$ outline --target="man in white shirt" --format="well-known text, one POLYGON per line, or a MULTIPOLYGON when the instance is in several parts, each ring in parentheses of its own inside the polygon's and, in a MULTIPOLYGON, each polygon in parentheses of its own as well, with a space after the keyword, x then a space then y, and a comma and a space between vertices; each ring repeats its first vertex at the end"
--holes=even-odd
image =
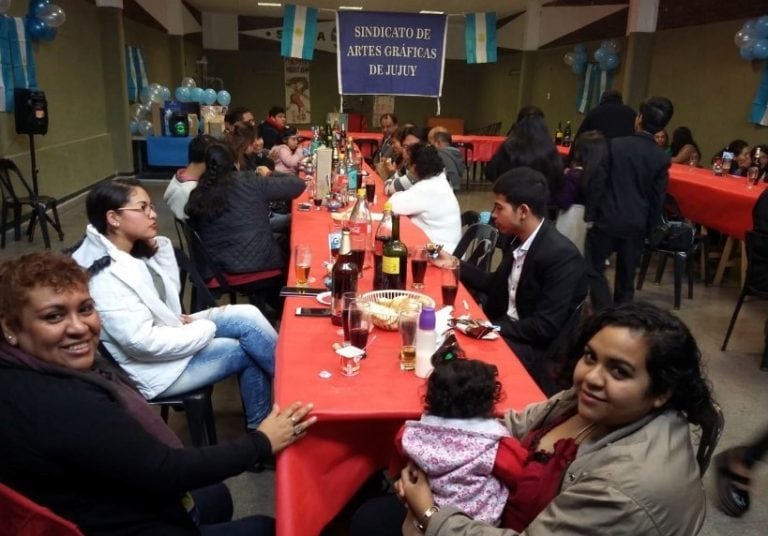
POLYGON ((183 220, 187 219, 185 208, 190 194, 197 185, 200 178, 206 169, 205 158, 206 150, 212 141, 217 141, 210 135, 199 135, 190 141, 188 148, 188 164, 186 168, 179 169, 172 178, 163 196, 164 200, 171 210, 176 218, 183 220))
POLYGON ((576 310, 587 295, 586 265, 583 258, 573 243, 557 231, 554 224, 544 218, 549 197, 547 181, 541 173, 530 168, 522 167, 505 172, 493 186, 494 204, 492 215, 496 226, 503 235, 512 238, 496 271, 491 273, 485 272, 471 264, 461 262, 461 281, 470 289, 484 295, 484 310, 491 321, 501 326, 501 334, 534 379, 546 394, 550 394, 559 390, 549 357, 550 348, 559 335, 570 328, 576 310))

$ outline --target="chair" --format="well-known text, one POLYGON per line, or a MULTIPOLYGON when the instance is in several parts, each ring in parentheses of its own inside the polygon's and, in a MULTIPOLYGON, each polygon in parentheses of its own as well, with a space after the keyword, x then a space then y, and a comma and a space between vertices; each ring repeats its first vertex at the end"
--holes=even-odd
POLYGON ((453 143, 452 145, 461 151, 467 168, 466 174, 467 178, 467 190, 470 186, 470 178, 473 182, 475 180, 474 145, 473 143, 469 142, 458 141, 453 143))
POLYGON ((379 142, 374 139, 356 139, 355 142, 357 145, 363 158, 367 161, 372 161, 373 156, 376 154, 379 149, 379 142))
POLYGON ((83 534, 75 524, 59 516, 48 509, 38 504, 4 484, 0 483, 0 519, 2 523, 0 534, 15 535, 77 536, 83 536, 83 534))
POLYGON ((721 350, 725 351, 737 318, 745 298, 750 295, 764 299, 768 299, 768 235, 748 230, 745 237, 747 260, 747 272, 744 284, 738 299, 722 345, 721 350))
POLYGON ((278 269, 238 274, 231 274, 223 271, 216 265, 197 232, 187 222, 176 219, 176 225, 186 239, 190 259, 200 274, 213 274, 210 278, 204 280, 204 285, 215 298, 228 293, 231 303, 237 303, 237 293, 243 294, 248 297, 250 301, 261 308, 265 302, 264 297, 266 293, 273 292, 276 296, 279 290, 284 283, 284 273, 278 269))
POLYGON ((50 223, 62 242, 64 237, 57 209, 57 200, 50 196, 44 196, 36 194, 27 182, 16 164, 8 159, 0 159, 0 189, 2 193, 2 206, 0 226, 2 233, 0 240, 0 248, 4 248, 6 240, 5 233, 9 208, 13 211, 14 219, 14 240, 19 241, 21 233, 21 211, 24 206, 29 206, 32 210, 28 227, 26 233, 30 242, 32 241, 36 224, 39 222, 44 243, 46 249, 50 249, 50 242, 47 223, 50 223), (14 182, 26 192, 26 196, 19 196, 15 187, 14 182), (51 210, 53 218, 47 215, 47 210, 51 210))
POLYGON ((686 270, 688 282, 688 298, 693 299, 693 262, 701 240, 695 233, 693 227, 685 223, 676 201, 670 194, 666 194, 666 198, 664 207, 666 220, 673 226, 669 229, 675 229, 676 224, 680 233, 674 243, 663 239, 658 245, 652 246, 648 243, 642 255, 641 264, 636 286, 637 290, 642 290, 645 277, 653 254, 659 252, 662 256, 657 267, 655 282, 660 284, 667 257, 672 257, 674 262, 674 309, 679 310, 681 301, 681 291, 683 268, 686 270))
POLYGON ((711 458, 716 448, 722 433, 724 426, 724 416, 721 407, 713 401, 712 406, 712 422, 706 424, 701 426, 699 442, 696 455, 697 462, 700 470, 700 475, 702 478, 709 466, 711 458))
POLYGON ((180 293, 180 301, 184 310, 193 313, 217 306, 218 304, 214 296, 206 286, 202 277, 183 249, 178 248, 174 248, 175 257, 179 268, 181 284, 180 293), (189 308, 184 308, 183 304, 186 284, 188 278, 191 284, 191 298, 189 308))
POLYGON ((494 253, 499 232, 496 228, 488 224, 475 223, 468 227, 454 250, 453 255, 464 261, 474 265, 486 272, 490 271, 491 264, 494 253))
MULTIPOLYGON (((191 443, 197 446, 204 446, 215 445, 217 441, 212 401, 212 392, 213 386, 207 386, 190 392, 173 396, 155 398, 147 401, 151 405, 160 406, 162 419, 167 423, 169 415, 169 407, 179 411, 183 410, 186 414, 191 443)), ((106 347, 103 342, 99 342, 98 349, 101 355, 120 370, 120 366, 106 347)))

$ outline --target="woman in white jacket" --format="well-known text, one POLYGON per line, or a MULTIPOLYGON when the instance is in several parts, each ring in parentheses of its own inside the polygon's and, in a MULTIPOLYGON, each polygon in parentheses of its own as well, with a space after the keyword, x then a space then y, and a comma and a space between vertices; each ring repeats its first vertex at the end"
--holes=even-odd
POLYGON ((210 309, 191 315, 182 314, 179 296, 180 280, 172 244, 168 238, 157 235, 157 214, 148 194, 136 180, 121 179, 102 183, 93 188, 85 201, 89 223, 85 237, 73 253, 73 258, 92 274, 89 286, 102 322, 102 338, 105 345, 147 399, 178 394, 209 385, 237 373, 249 429, 256 428, 271 409, 270 383, 274 373, 274 352, 277 334, 258 309, 251 305, 229 305, 210 309))

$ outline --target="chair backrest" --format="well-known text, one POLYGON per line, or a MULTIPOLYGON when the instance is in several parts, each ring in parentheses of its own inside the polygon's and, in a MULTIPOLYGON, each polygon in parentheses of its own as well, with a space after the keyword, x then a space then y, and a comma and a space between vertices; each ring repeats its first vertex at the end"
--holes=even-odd
POLYGON ((14 203, 18 203, 19 197, 35 197, 31 188, 24 178, 19 168, 13 161, 4 158, 0 160, 0 187, 4 199, 13 201, 14 203), (23 192, 17 190, 16 186, 19 186, 23 192))
POLYGON ((186 239, 187 251, 192 263, 196 268, 202 279, 206 276, 210 275, 218 282, 218 286, 221 291, 230 293, 234 291, 228 283, 223 273, 213 261, 202 240, 197 232, 188 222, 176 219, 176 225, 182 229, 182 234, 186 239))
POLYGON ((4 484, 0 483, 0 518, 2 522, 0 529, 0 534, 27 535, 31 534, 53 536, 84 536, 75 524, 57 515, 50 510, 38 504, 4 484))
POLYGON ((701 427, 701 435, 697 450, 696 458, 700 471, 700 476, 704 475, 709 465, 712 455, 716 448, 722 433, 725 424, 722 410, 718 404, 714 402, 712 404, 712 422, 706 425, 701 427))
POLYGON ((745 242, 747 258, 747 272, 745 285, 751 290, 759 294, 768 294, 768 234, 752 231, 747 231, 745 237, 745 242))
POLYGON ((467 228, 454 251, 453 255, 467 262, 476 266, 484 271, 490 271, 491 264, 499 232, 496 228, 488 224, 475 223, 467 228))
POLYGON ((218 306, 216 300, 194 264, 185 252, 179 248, 174 248, 177 264, 179 268, 182 285, 180 291, 180 303, 184 304, 185 284, 187 277, 192 285, 191 300, 189 311, 192 313, 218 306))

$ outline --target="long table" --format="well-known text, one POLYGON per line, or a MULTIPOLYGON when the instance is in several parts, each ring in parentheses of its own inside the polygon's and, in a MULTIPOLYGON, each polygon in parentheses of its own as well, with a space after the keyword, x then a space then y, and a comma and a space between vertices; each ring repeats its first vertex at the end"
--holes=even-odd
MULTIPOLYGON (((341 339, 329 318, 296 317, 295 307, 319 307, 312 297, 292 297, 286 299, 276 354, 275 398, 282 408, 296 400, 314 403, 318 421, 303 438, 278 456, 276 475, 276 509, 277 531, 279 535, 317 534, 340 510, 367 478, 377 470, 386 467, 392 451, 394 435, 405 419, 417 418, 422 413, 425 382, 410 372, 400 371, 398 357, 400 342, 398 333, 374 329, 359 376, 345 377, 339 373, 339 358, 330 346, 341 339), (330 378, 320 377, 323 370, 332 373, 330 378)), ((544 398, 541 392, 503 340, 480 341, 458 334, 460 344, 470 357, 480 358, 497 366, 507 396, 498 409, 519 408, 544 398)), ((292 243, 309 243, 313 252, 311 274, 321 282, 323 274, 321 263, 329 257, 327 234, 331 219, 327 211, 298 212, 295 205, 307 197, 303 195, 293 203, 292 243)), ((401 239, 409 246, 426 243, 425 235, 404 216, 401 220, 401 239)), ((440 302, 440 275, 438 267, 430 266, 427 271, 424 292, 440 302)), ((456 303, 461 313, 465 302, 472 317, 482 317, 482 312, 464 288, 460 288, 456 303)), ((358 291, 370 290, 372 285, 372 269, 365 269, 358 291)), ((377 199, 383 200, 381 180, 377 180, 377 199)), ((292 269, 288 285, 294 282, 292 269)), ((373 210, 382 210, 379 202, 373 210)))

